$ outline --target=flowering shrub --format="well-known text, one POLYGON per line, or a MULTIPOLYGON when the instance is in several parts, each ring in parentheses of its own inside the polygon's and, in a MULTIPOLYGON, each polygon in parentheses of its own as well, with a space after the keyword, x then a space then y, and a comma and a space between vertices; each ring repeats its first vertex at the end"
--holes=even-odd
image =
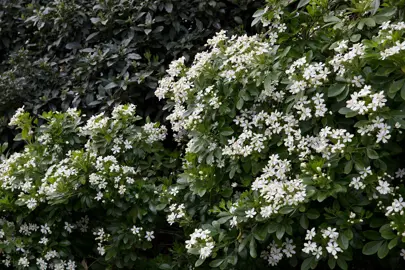
POLYGON ((0 238, 1 267, 43 269, 194 269, 267 269, 274 266, 283 269, 335 269, 403 269, 405 262, 404 168, 405 90, 405 46, 404 1, 329 1, 319 0, 283 1, 269 0, 266 7, 256 12, 252 24, 260 24, 264 34, 252 36, 229 36, 223 30, 207 42, 207 50, 196 55, 192 65, 187 67, 185 57, 170 63, 167 76, 160 81, 154 94, 167 103, 168 119, 180 152, 168 151, 163 144, 169 129, 147 120, 145 125, 136 126, 135 105, 117 105, 109 117, 102 112, 85 121, 76 110, 45 113, 37 120, 20 108, 9 123, 22 131, 15 139, 28 142, 23 150, 3 158, 0 167, 0 205, 2 212, 0 238))
POLYGON ((405 96, 404 62, 405 24, 401 21, 402 7, 388 1, 381 8, 378 1, 301 1, 290 7, 286 1, 270 1, 267 7, 255 13, 253 24, 260 23, 266 31, 265 35, 228 37, 223 30, 207 42, 208 50, 196 55, 193 65, 187 68, 182 57, 170 65, 167 77, 160 81, 156 94, 158 98, 167 100, 170 120, 177 142, 186 145, 182 172, 175 185, 180 191, 169 213, 171 223, 177 223, 185 228, 196 228, 185 242, 188 253, 195 255, 195 266, 218 267, 222 269, 252 267, 257 268, 280 265, 284 269, 299 266, 303 269, 320 267, 348 269, 349 262, 356 269, 373 269, 373 264, 399 269, 404 266, 405 251, 404 188, 402 181, 405 174, 402 145, 404 140, 405 96), (176 213, 178 204, 182 205, 181 214, 176 213), (371 260, 364 256, 375 255, 371 260))
MULTIPOLYGON (((0 221, 2 229, 0 230, 2 265, 17 269, 29 267, 36 269, 75 269, 79 264, 86 269, 90 266, 103 269, 110 265, 130 268, 136 265, 154 264, 141 259, 146 256, 143 251, 153 248, 153 243, 157 238, 163 244, 160 227, 166 225, 165 218, 160 214, 175 192, 170 186, 178 154, 165 151, 162 143, 168 130, 157 123, 148 123, 142 126, 135 125, 141 117, 135 116, 135 105, 117 106, 112 113, 111 117, 101 114, 91 117, 87 122, 83 121, 79 111, 71 109, 64 113, 54 112, 44 113, 40 119, 34 119, 20 108, 10 122, 22 131, 16 139, 24 140, 28 143, 22 152, 16 153, 3 160, 0 166, 1 196, 0 208, 5 212, 0 221), (45 122, 37 127, 39 121, 45 122)), ((162 249, 157 242, 154 252, 146 253, 149 257, 162 249)))

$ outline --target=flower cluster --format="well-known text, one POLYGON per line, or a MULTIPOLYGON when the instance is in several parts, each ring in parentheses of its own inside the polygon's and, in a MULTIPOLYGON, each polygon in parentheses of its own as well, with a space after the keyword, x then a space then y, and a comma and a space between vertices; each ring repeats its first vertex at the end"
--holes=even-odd
POLYGON ((170 213, 167 217, 167 222, 171 225, 172 225, 177 221, 184 217, 185 215, 185 205, 183 204, 178 204, 180 205, 174 204, 173 204, 169 206, 170 213))
POLYGON ((295 248, 296 246, 294 245, 292 240, 287 238, 285 242, 284 241, 281 245, 277 245, 274 241, 267 247, 267 250, 262 251, 261 256, 263 259, 267 260, 268 264, 272 266, 275 266, 283 259, 284 255, 287 259, 291 257, 296 253, 295 248))
MULTIPOLYGON (((84 123, 78 110, 70 109, 65 113, 53 112, 42 114, 45 122, 38 128, 29 114, 19 110, 14 121, 22 131, 31 130, 31 135, 23 137, 28 143, 21 152, 16 152, 1 161, 0 172, 1 194, 6 198, 1 205, 2 209, 15 209, 14 222, 22 225, 14 229, 3 226, 3 238, 7 240, 3 264, 16 267, 27 267, 36 264, 41 269, 76 269, 76 264, 72 257, 72 250, 81 250, 90 256, 107 256, 112 248, 113 239, 128 234, 123 230, 115 227, 116 221, 123 223, 128 217, 145 227, 150 227, 159 217, 156 205, 162 205, 158 211, 164 211, 168 198, 160 197, 158 190, 167 190, 169 168, 175 168, 176 152, 165 152, 161 142, 166 138, 166 127, 148 122, 142 126, 134 125, 140 118, 135 116, 135 105, 121 105, 115 107, 110 116, 102 113, 92 117, 84 123), (94 240, 97 253, 91 255, 92 244, 94 240), (16 242, 20 249, 12 248, 16 242), (137 205, 137 208, 127 206, 137 205), (102 229, 95 229, 102 225, 102 229), (94 237, 90 232, 94 230, 94 237)), ((111 260, 119 259, 122 254, 133 257, 127 266, 132 267, 136 260, 134 256, 136 250, 153 248, 154 231, 148 230, 138 237, 126 238, 125 242, 131 249, 118 247, 123 254, 117 253, 111 260)))
POLYGON ((384 95, 384 92, 382 91, 372 94, 371 91, 371 86, 365 85, 359 92, 355 92, 351 95, 351 99, 347 101, 347 107, 353 111, 357 112, 361 115, 367 114, 370 111, 378 111, 376 110, 384 107, 387 100, 384 95), (368 99, 370 100, 363 100, 368 99))
MULTIPOLYGON (((272 265, 277 265, 284 255, 280 241, 285 235, 300 238, 300 228, 314 227, 307 236, 303 251, 309 255, 305 268, 314 268, 318 261, 331 257, 332 263, 345 264, 349 257, 339 255, 348 252, 349 243, 355 236, 365 238, 355 226, 370 222, 369 212, 378 207, 377 217, 387 215, 392 229, 402 233, 403 224, 399 214, 403 210, 397 205, 402 191, 397 180, 390 177, 398 164, 389 158, 402 153, 397 144, 403 139, 402 130, 404 126, 402 64, 394 55, 386 57, 386 63, 380 66, 380 52, 403 43, 401 23, 384 23, 379 33, 377 23, 371 23, 369 18, 356 28, 361 32, 365 24, 371 29, 367 40, 352 30, 345 11, 362 10, 361 17, 370 12, 370 2, 352 3, 352 8, 341 7, 340 11, 330 11, 329 3, 309 3, 305 16, 298 10, 291 14, 276 1, 269 1, 268 6, 254 14, 254 23, 260 22, 269 30, 262 36, 228 37, 223 30, 207 42, 208 50, 197 55, 190 67, 186 66, 183 59, 173 62, 166 77, 160 81, 156 96, 167 101, 170 112, 168 119, 179 142, 185 145, 183 171, 176 184, 180 189, 167 219, 171 225, 184 215, 176 208, 180 205, 191 206, 186 219, 198 220, 199 227, 209 228, 218 250, 226 259, 217 259, 211 264, 223 267, 234 262, 230 250, 242 255, 245 249, 255 258, 255 249, 272 243, 262 256, 272 265), (294 39, 300 30, 290 23, 292 18, 308 26, 302 34, 316 45, 307 46, 294 39), (378 82, 384 73, 391 74, 387 81, 378 82), (318 8, 328 14, 321 23, 314 18, 325 16, 318 8), (386 38, 383 43, 374 42, 388 36, 390 31, 392 38, 386 38), (308 23, 306 15, 315 20, 308 23), (395 96, 401 90, 402 97, 395 96), (396 148, 395 154, 388 154, 396 148)), ((187 243, 190 254, 202 255, 187 243)), ((195 265, 200 265, 208 256, 201 256, 195 265)), ((368 253, 369 244, 364 246, 364 254, 368 253)), ((381 248, 389 244, 381 242, 381 248)), ((290 252, 291 256, 301 256, 290 252)))
MULTIPOLYGON (((403 54, 405 23, 393 21, 401 15, 404 8, 387 1, 382 8, 374 1, 301 1, 290 6, 288 1, 267 0, 267 6, 255 13, 252 25, 261 22, 266 32, 258 35, 229 35, 223 30, 207 41, 206 50, 196 55, 191 65, 182 57, 170 64, 167 76, 159 81, 155 94, 166 103, 171 130, 147 119, 141 126, 134 105, 118 105, 110 113, 100 113, 84 120, 78 110, 43 113, 41 122, 20 108, 10 123, 22 130, 17 139, 27 142, 23 149, 3 158, 0 164, 0 209, 4 215, 0 232, 1 264, 7 267, 23 268, 36 266, 41 269, 75 269, 79 261, 73 254, 85 255, 80 264, 88 268, 87 260, 99 268, 191 269, 198 266, 227 269, 252 267, 252 258, 262 257, 254 264, 292 268, 302 261, 301 269, 306 270, 322 265, 357 268, 359 262, 352 260, 353 254, 375 255, 383 261, 405 255, 405 237, 403 148, 405 123, 404 102, 405 98, 403 54), (172 132, 178 144, 163 143, 172 132)), ((170 3, 163 8, 170 10, 170 3)))
POLYGON ((324 249, 328 253, 332 255, 336 260, 338 257, 337 253, 343 252, 342 248, 338 245, 337 240, 339 236, 339 232, 336 232, 336 228, 329 227, 326 229, 321 229, 321 238, 320 238, 318 234, 318 238, 328 240, 326 246, 318 245, 316 241, 317 234, 314 227, 313 229, 307 231, 305 239, 309 241, 304 244, 302 251, 308 254, 312 254, 314 256, 318 259, 323 256, 324 249))
POLYGON ((98 245, 97 250, 101 256, 105 254, 105 249, 103 245, 104 242, 108 241, 108 238, 111 236, 108 234, 106 234, 103 228, 101 228, 94 232, 96 242, 97 241, 98 241, 98 245))
POLYGON ((186 247, 189 253, 195 254, 199 255, 201 259, 205 259, 211 255, 213 250, 215 246, 215 243, 210 235, 211 232, 209 230, 197 229, 190 235, 190 239, 186 241, 186 247))

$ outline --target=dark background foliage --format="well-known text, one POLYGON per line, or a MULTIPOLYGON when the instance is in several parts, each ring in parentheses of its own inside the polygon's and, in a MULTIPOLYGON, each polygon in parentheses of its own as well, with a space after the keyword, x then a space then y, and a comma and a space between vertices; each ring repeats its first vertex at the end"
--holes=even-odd
POLYGON ((25 105, 25 109, 35 114, 50 110, 65 110, 70 107, 78 107, 88 115, 101 111, 108 110, 117 103, 130 102, 138 106, 137 112, 142 116, 149 116, 155 120, 163 120, 162 103, 155 98, 153 93, 158 81, 164 74, 166 66, 174 59, 183 56, 189 61, 197 52, 203 50, 206 39, 222 28, 236 33, 253 32, 250 26, 251 16, 265 1, 253 0, 147 0, 143 1, 131 0, 1 0, 0 5, 0 78, 0 125, 1 139, 6 142, 13 136, 12 131, 6 127, 8 119, 18 107, 25 105))

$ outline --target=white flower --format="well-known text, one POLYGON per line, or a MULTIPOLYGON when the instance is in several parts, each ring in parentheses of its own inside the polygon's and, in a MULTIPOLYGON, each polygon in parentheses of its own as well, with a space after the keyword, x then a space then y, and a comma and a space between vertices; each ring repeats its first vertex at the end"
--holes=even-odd
POLYGON ((173 187, 169 192, 170 195, 175 196, 179 193, 179 188, 177 187, 173 187))
POLYGON ((207 246, 201 248, 199 252, 200 254, 200 258, 203 259, 204 259, 210 256, 212 251, 213 247, 210 242, 208 245, 207 243, 207 246))
POLYGON ((18 261, 18 265, 26 268, 29 267, 29 262, 27 258, 28 257, 21 257, 18 261))
POLYGON ((308 230, 307 229, 306 234, 305 240, 312 240, 315 235, 316 235, 315 228, 310 229, 312 230, 308 230))
POLYGON ((238 222, 237 223, 237 218, 235 215, 230 221, 230 226, 233 227, 237 226, 238 222))
POLYGON ((25 113, 24 108, 24 106, 18 109, 17 110, 10 120, 9 125, 10 126, 15 126, 19 124, 20 120, 19 118, 25 113))
POLYGON ((403 178, 405 175, 405 168, 401 168, 403 169, 398 169, 398 170, 395 174, 396 178, 403 178))
POLYGON ((124 143, 124 148, 127 149, 132 149, 133 147, 131 142, 127 140, 125 140, 124 143))
POLYGON ((102 192, 98 192, 96 197, 94 198, 98 201, 100 201, 103 197, 103 193, 102 192))
POLYGON ((283 250, 282 250, 286 257, 289 258, 293 256, 293 254, 296 254, 295 247, 297 246, 293 245, 293 240, 287 238, 285 242, 283 244, 283 250))
POLYGON ((40 270, 46 270, 48 266, 48 264, 44 259, 40 258, 39 257, 36 261, 36 263, 40 270))
POLYGON ((76 227, 74 225, 70 224, 67 222, 65 222, 65 224, 64 229, 69 233, 73 232, 71 231, 76 227))
POLYGON ((39 242, 39 244, 47 245, 46 244, 48 243, 49 239, 45 237, 42 237, 39 242))
POLYGON ((120 185, 119 188, 118 192, 121 196, 122 195, 126 192, 126 188, 125 185, 120 185))
POLYGON ((349 186, 354 188, 358 190, 359 189, 363 189, 365 188, 365 184, 363 183, 361 178, 359 177, 353 177, 349 185, 349 186))
POLYGON ((29 209, 34 209, 37 205, 37 201, 33 198, 29 198, 31 199, 27 200, 26 204, 29 209))
POLYGON ((131 228, 131 232, 135 235, 140 236, 140 231, 143 229, 140 227, 136 227, 135 225, 131 228))
POLYGON ((148 241, 153 241, 151 240, 155 238, 154 233, 153 231, 146 231, 146 233, 145 237, 147 240, 148 241))
POLYGON ((352 80, 352 84, 357 87, 362 87, 362 85, 363 85, 365 81, 363 77, 361 75, 359 76, 354 76, 354 78, 352 80))
POLYGON ((304 249, 303 247, 302 251, 308 254, 310 254, 317 249, 317 244, 314 242, 309 241, 306 243, 304 243, 304 249))
POLYGON ((339 233, 337 231, 336 233, 336 228, 334 228, 328 227, 327 229, 323 230, 322 231, 322 237, 325 238, 329 237, 331 239, 335 240, 339 237, 339 233))
POLYGON ((111 149, 114 154, 120 153, 121 149, 118 145, 114 145, 112 149, 111 149))
POLYGON ((51 234, 52 232, 50 229, 50 228, 46 222, 44 225, 41 225, 41 230, 40 228, 41 233, 46 234, 44 235, 48 234, 51 234))
POLYGON ((391 190, 390 187, 389 183, 386 181, 379 180, 379 186, 376 187, 376 189, 380 194, 384 195, 390 193, 391 190))
POLYGON ((55 251, 53 250, 48 251, 45 255, 45 259, 48 260, 49 260, 53 258, 58 258, 59 256, 59 254, 55 251))
POLYGON ((249 218, 254 218, 254 217, 256 214, 256 212, 254 208, 251 209, 246 211, 245 210, 246 217, 249 218))
POLYGON ((318 248, 313 251, 312 255, 317 257, 315 258, 318 259, 322 256, 322 252, 323 250, 322 246, 319 246, 318 248))
POLYGON ((400 255, 405 261, 405 249, 401 249, 400 255))
POLYGON ((66 268, 66 270, 75 270, 77 267, 75 262, 71 260, 70 259, 67 263, 66 268))
POLYGON ((102 257, 105 253, 105 249, 99 242, 98 248, 97 246, 97 250, 102 257))
POLYGON ((335 257, 336 258, 338 257, 336 256, 338 252, 342 252, 342 250, 338 245, 336 242, 331 240, 331 241, 328 242, 328 246, 326 248, 328 252, 329 253, 335 257))
POLYGON ((132 178, 130 177, 129 176, 126 180, 127 184, 131 185, 132 184, 136 181, 132 178))

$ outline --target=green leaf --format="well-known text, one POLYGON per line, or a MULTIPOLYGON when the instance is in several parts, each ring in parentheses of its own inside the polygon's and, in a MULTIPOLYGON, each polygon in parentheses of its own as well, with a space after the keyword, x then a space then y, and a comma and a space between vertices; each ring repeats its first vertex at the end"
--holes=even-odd
POLYGON ((230 216, 226 216, 219 219, 216 221, 220 224, 224 224, 225 223, 232 218, 231 214, 230 216))
POLYGON ((348 266, 346 262, 343 258, 339 257, 337 260, 337 263, 340 268, 344 270, 347 270, 348 268, 348 266))
POLYGON ((75 49, 80 49, 81 47, 80 43, 76 42, 72 42, 67 44, 66 44, 65 48, 70 50, 75 49))
POLYGON ((384 241, 384 242, 378 250, 378 253, 377 254, 380 259, 382 259, 388 255, 389 251, 387 241, 384 241))
POLYGON ((285 230, 285 226, 281 224, 279 224, 279 225, 276 232, 276 236, 279 240, 280 239, 284 236, 285 230))
POLYGON ((328 97, 335 97, 341 94, 345 89, 346 85, 344 84, 335 84, 331 86, 328 89, 328 97))
POLYGON ((354 239, 353 238, 353 233, 351 229, 348 229, 343 232, 346 236, 348 240, 354 239))
POLYGON ((211 262, 210 262, 209 266, 212 267, 219 267, 224 261, 224 259, 217 259, 215 260, 211 262))
POLYGON ((405 100, 405 84, 404 84, 401 90, 400 94, 402 99, 405 100))
POLYGON ((390 250, 396 246, 397 246, 398 242, 398 239, 400 238, 397 237, 393 239, 389 242, 388 247, 390 250))
POLYGON ((268 231, 267 224, 258 224, 253 228, 252 233, 255 238, 260 241, 264 241, 266 239, 268 231))
POLYGON ((379 231, 384 239, 390 240, 398 236, 393 232, 393 231, 389 224, 384 224, 379 230, 379 231))
POLYGON ((233 134, 234 132, 232 128, 231 127, 227 127, 223 129, 220 134, 223 136, 229 136, 233 134))
POLYGON ((328 260, 328 265, 330 269, 334 269, 336 266, 336 259, 334 257, 330 256, 328 260))
POLYGON ((173 4, 170 2, 166 3, 165 4, 165 10, 169 13, 171 13, 173 9, 173 4))
POLYGON ((368 231, 364 231, 363 234, 367 239, 372 240, 381 240, 381 235, 377 231, 371 230, 366 230, 368 231))
POLYGON ((271 222, 267 225, 268 233, 272 233, 276 232, 279 224, 275 222, 271 222))
POLYGON ((338 112, 341 114, 345 115, 349 113, 354 112, 352 110, 346 107, 342 107, 338 112))
POLYGON ((202 259, 200 258, 196 261, 195 266, 195 267, 199 267, 200 266, 204 263, 205 259, 202 259))
POLYGON ((322 202, 323 201, 328 197, 328 193, 324 191, 318 191, 317 196, 317 198, 318 202, 322 202))
POLYGON ((301 9, 300 8, 307 5, 310 1, 311 0, 300 0, 300 1, 297 6, 297 9, 301 9))
POLYGON ((254 18, 261 17, 264 13, 264 9, 258 9, 253 15, 252 17, 254 18))
POLYGON ((367 243, 363 246, 362 253, 365 255, 372 255, 378 252, 379 248, 380 248, 384 241, 372 241, 367 243))
POLYGON ((361 30, 364 28, 364 20, 362 20, 358 23, 357 27, 360 31, 361 30))
POLYGON ((353 161, 351 160, 349 161, 345 164, 344 171, 345 174, 348 174, 352 171, 353 167, 353 161))
POLYGON ((241 110, 242 109, 244 104, 244 100, 241 98, 240 97, 236 104, 236 108, 239 110, 241 110))
POLYGON ((259 17, 254 18, 254 20, 252 20, 251 26, 252 26, 256 25, 260 20, 261 22, 261 16, 257 16, 259 17))
POLYGON ((310 219, 315 219, 319 218, 320 214, 319 211, 313 208, 309 209, 306 213, 307 217, 310 219))
POLYGON ((380 0, 373 0, 371 4, 372 9, 371 12, 371 16, 375 15, 380 5, 380 0))
POLYGON ((250 255, 252 258, 256 258, 257 257, 256 244, 255 239, 252 237, 250 241, 249 247, 250 251, 250 255))
POLYGON ((285 215, 286 214, 292 213, 290 212, 294 211, 294 208, 292 207, 287 206, 282 208, 279 210, 279 214, 280 213, 285 215))
POLYGON ((378 159, 379 157, 378 153, 374 150, 370 148, 367 148, 366 151, 367 152, 367 156, 371 159, 378 159))
POLYGON ((308 229, 309 223, 309 221, 305 214, 302 214, 300 220, 300 224, 302 228, 307 229, 308 229))
POLYGON ((247 243, 252 238, 251 234, 250 236, 244 238, 241 242, 238 247, 238 252, 240 253, 245 247, 247 243))
POLYGON ((228 262, 233 265, 235 266, 237 264, 238 260, 238 256, 234 255, 229 256, 227 258, 227 262, 228 262))
POLYGON ((160 266, 159 264, 159 269, 165 270, 169 270, 173 268, 168 264, 161 264, 160 266))
POLYGON ((1 147, 1 153, 3 153, 7 150, 8 146, 8 142, 6 142, 2 144, 1 147))
POLYGON ((59 242, 59 245, 64 246, 69 246, 71 244, 70 241, 66 240, 62 240, 64 241, 59 242))
POLYGON ((111 89, 118 86, 116 83, 112 82, 111 82, 105 86, 104 85, 104 89, 107 89, 105 90, 110 89, 111 89))
POLYGON ((369 27, 375 27, 376 25, 376 23, 374 19, 370 17, 368 18, 366 18, 361 21, 365 22, 363 23, 369 27))
POLYGON ((388 93, 395 93, 399 91, 404 85, 405 79, 400 79, 402 80, 399 80, 392 82, 389 88, 388 93))
POLYGON ((339 22, 341 21, 338 17, 330 15, 329 16, 325 16, 324 18, 324 22, 339 22))
POLYGON ((349 247, 349 240, 346 236, 345 234, 341 233, 339 236, 339 237, 337 241, 340 246, 345 250, 349 247))
POLYGON ((358 42, 361 38, 361 34, 355 34, 351 36, 350 39, 351 42, 358 42))
POLYGON ((117 250, 113 248, 112 248, 108 250, 106 254, 105 259, 107 261, 116 256, 117 252, 117 250))
POLYGON ((310 269, 311 265, 315 259, 315 257, 313 256, 310 257, 305 259, 301 265, 301 270, 306 270, 310 269))

